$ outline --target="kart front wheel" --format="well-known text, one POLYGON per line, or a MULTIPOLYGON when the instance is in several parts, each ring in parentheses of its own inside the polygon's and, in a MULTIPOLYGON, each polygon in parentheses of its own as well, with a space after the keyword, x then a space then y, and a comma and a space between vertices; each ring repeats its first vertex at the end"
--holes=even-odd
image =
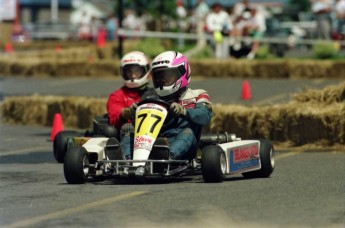
POLYGON ((260 139, 260 153, 261 169, 259 170, 243 173, 241 174, 246 178, 266 178, 270 176, 274 170, 275 164, 275 153, 274 148, 270 141, 264 139, 260 139))
POLYGON ((226 156, 223 150, 219 146, 215 145, 211 145, 206 147, 205 147, 202 152, 201 163, 201 169, 203 177, 205 182, 210 183, 217 183, 222 182, 225 176, 227 164, 226 160, 226 156))
POLYGON ((79 135, 78 132, 74 131, 60 131, 55 137, 53 143, 53 153, 55 158, 57 162, 62 163, 64 162, 64 158, 67 150, 68 148, 67 142, 69 137, 70 138, 75 137, 79 135))
POLYGON ((85 148, 79 146, 75 146, 68 149, 64 160, 64 174, 66 181, 70 184, 81 184, 85 183, 88 177, 90 163, 89 162, 89 158, 87 152, 85 148))

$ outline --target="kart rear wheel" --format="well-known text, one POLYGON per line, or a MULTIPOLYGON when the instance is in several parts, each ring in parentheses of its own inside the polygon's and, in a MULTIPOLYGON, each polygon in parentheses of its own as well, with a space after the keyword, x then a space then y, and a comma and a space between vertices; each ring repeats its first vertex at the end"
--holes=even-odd
POLYGON ((68 148, 67 147, 67 142, 68 138, 79 136, 79 133, 75 131, 61 131, 55 136, 53 144, 53 153, 55 158, 58 163, 63 163, 66 152, 68 148))
POLYGON ((241 174, 246 178, 266 178, 270 176, 274 170, 275 164, 275 153, 274 148, 270 141, 263 139, 259 139, 260 143, 260 153, 261 169, 259 170, 243 173, 241 174))
POLYGON ((202 152, 201 163, 201 169, 203 177, 205 182, 210 183, 217 183, 222 182, 225 176, 226 170, 227 165, 226 156, 223 150, 219 146, 215 145, 211 145, 205 147, 202 152))
POLYGON ((80 146, 76 146, 68 149, 64 160, 64 174, 66 181, 70 184, 81 184, 85 183, 88 177, 89 171, 89 164, 90 164, 88 155, 86 149, 80 146))

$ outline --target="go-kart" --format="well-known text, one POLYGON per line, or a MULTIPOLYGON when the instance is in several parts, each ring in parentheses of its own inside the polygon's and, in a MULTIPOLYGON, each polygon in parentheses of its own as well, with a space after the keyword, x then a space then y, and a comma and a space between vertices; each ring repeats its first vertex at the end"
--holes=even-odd
POLYGON ((105 150, 117 149, 122 146, 118 143, 111 143, 113 138, 103 137, 92 137, 87 140, 81 145, 76 144, 68 148, 64 160, 64 174, 66 181, 70 184, 81 184, 93 179, 98 180, 102 177, 123 177, 143 179, 154 177, 162 178, 176 176, 181 176, 200 171, 205 182, 222 182, 226 175, 230 175, 240 173, 245 177, 249 178, 264 177, 269 177, 273 171, 275 166, 274 153, 274 149, 272 145, 269 141, 264 139, 254 140, 242 140, 234 135, 222 134, 203 134, 198 136, 199 146, 199 152, 195 152, 196 156, 193 160, 174 160, 164 155, 169 149, 168 145, 158 143, 160 130, 166 127, 171 127, 174 123, 175 119, 167 110, 169 103, 158 99, 149 98, 145 99, 138 103, 138 107, 135 114, 134 125, 133 154, 131 159, 124 159, 110 160, 105 150))
POLYGON ((93 126, 92 130, 87 130, 84 132, 79 132, 75 130, 64 130, 57 133, 53 141, 53 155, 57 162, 62 163, 64 162, 65 155, 67 150, 75 145, 81 145, 83 144, 92 137, 119 137, 117 129, 113 126, 109 124, 109 119, 107 114, 100 116, 96 116, 93 120, 93 126))

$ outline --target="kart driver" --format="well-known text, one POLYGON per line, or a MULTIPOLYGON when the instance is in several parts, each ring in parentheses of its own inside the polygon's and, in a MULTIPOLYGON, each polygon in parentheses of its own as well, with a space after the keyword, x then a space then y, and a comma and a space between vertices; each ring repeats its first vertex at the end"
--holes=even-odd
POLYGON ((202 126, 206 125, 210 122, 212 115, 212 107, 208 93, 204 90, 200 89, 193 90, 188 88, 191 78, 191 70, 187 58, 181 53, 174 51, 167 51, 156 56, 152 63, 151 72, 152 70, 152 79, 155 90, 160 99, 164 100, 171 104, 169 108, 170 113, 178 117, 178 122, 173 128, 169 128, 160 133, 159 137, 166 137, 168 141, 170 152, 170 159, 176 160, 185 159, 194 159, 198 148, 198 144, 197 140, 200 135, 202 126))
MULTIPOLYGON (((150 75, 150 64, 148 58, 144 53, 137 51, 126 53, 121 60, 120 73, 124 81, 124 86, 110 94, 107 103, 107 111, 109 118, 109 123, 115 126, 120 133, 121 142, 123 145, 124 157, 130 158, 130 146, 129 142, 130 138, 129 135, 133 128, 130 120, 137 106, 135 102, 138 102, 142 99, 150 97, 157 97, 154 89, 148 86, 150 75)), ((122 159, 122 153, 119 154, 116 150, 106 150, 107 156, 111 159, 122 159)), ((107 144, 118 144, 117 138, 110 138, 107 144)))

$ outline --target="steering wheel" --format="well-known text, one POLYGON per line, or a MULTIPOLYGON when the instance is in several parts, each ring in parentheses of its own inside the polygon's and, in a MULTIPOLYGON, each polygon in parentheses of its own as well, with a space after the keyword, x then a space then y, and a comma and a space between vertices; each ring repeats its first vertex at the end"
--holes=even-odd
MULTIPOLYGON (((143 105, 141 104, 154 103, 162 106, 167 110, 168 110, 170 106, 170 103, 167 102, 161 99, 155 98, 147 98, 138 102, 138 106, 143 105)), ((169 111, 168 112, 167 116, 163 124, 163 127, 161 128, 168 128, 174 124, 175 124, 178 122, 178 118, 177 116, 173 116, 169 111)))
POLYGON ((153 103, 158 104, 164 106, 167 110, 170 106, 170 103, 167 102, 161 99, 155 98, 146 98, 138 102, 138 106, 143 105, 141 104, 153 103))

